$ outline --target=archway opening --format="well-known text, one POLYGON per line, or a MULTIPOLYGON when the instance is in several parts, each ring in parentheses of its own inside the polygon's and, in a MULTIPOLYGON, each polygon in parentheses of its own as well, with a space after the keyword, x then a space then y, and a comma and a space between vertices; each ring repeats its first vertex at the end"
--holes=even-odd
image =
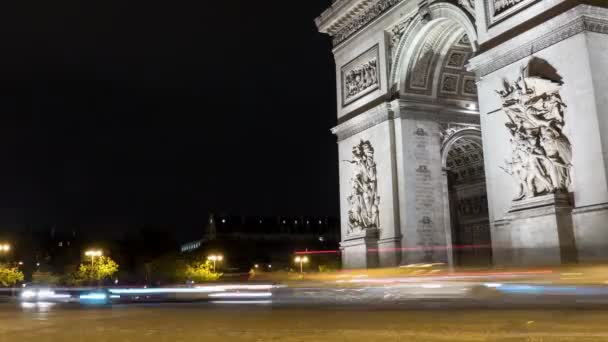
MULTIPOLYGON (((403 86, 402 98, 430 105, 427 111, 428 119, 437 122, 442 140, 441 150, 443 166, 446 172, 442 202, 444 206, 443 220, 445 226, 434 228, 444 230, 446 244, 451 247, 448 251, 453 258, 448 257, 448 261, 457 266, 489 266, 492 261, 492 253, 483 154, 478 107, 478 98, 475 75, 467 70, 467 63, 475 54, 471 41, 462 26, 455 21, 443 19, 429 24, 428 30, 421 30, 421 37, 413 54, 403 86)), ((436 160, 431 155, 429 160, 436 160)), ((423 159, 420 163, 428 163, 423 159)))
POLYGON ((484 167, 483 149, 481 143, 481 138, 465 136, 456 138, 449 146, 447 151, 446 166, 449 208, 454 264, 458 266, 487 266, 492 264, 492 254, 490 229, 484 167))
POLYGON ((476 33, 463 11, 452 5, 445 3, 430 5, 429 20, 421 20, 411 25, 411 34, 401 41, 397 70, 405 71, 398 84, 400 98, 405 108, 414 112, 410 124, 419 125, 432 132, 438 132, 441 138, 439 146, 431 140, 415 145, 414 161, 416 169, 421 165, 430 171, 425 176, 416 178, 415 200, 417 217, 416 233, 412 235, 419 245, 448 246, 444 256, 433 253, 433 260, 444 260, 453 265, 471 266, 492 264, 492 253, 479 112, 476 76, 467 69, 468 62, 477 52, 476 33), (427 186, 434 182, 443 183, 442 192, 434 192, 427 186), (428 222, 444 222, 420 227, 419 223, 428 217, 428 222), (445 172, 440 175, 441 167, 445 172))

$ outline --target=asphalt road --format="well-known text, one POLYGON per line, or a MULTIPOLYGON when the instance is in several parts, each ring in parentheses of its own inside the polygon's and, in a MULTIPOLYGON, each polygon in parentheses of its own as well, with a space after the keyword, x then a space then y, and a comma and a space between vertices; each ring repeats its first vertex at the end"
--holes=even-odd
MULTIPOLYGON (((33 301, 22 302, 0 298, 0 341, 38 342, 53 341, 119 342, 150 341, 346 341, 351 342, 366 341, 497 341, 501 342, 590 341, 608 341, 608 286, 578 286, 432 281, 417 281, 344 284, 318 287, 280 287, 273 289, 271 296, 246 297, 234 296, 235 291, 221 292, 222 297, 195 297, 200 301, 180 303, 173 302, 145 303, 130 300, 107 305, 86 305, 75 303, 53 304, 33 301)), ((152 297, 137 295, 138 301, 156 300, 152 297)), ((258 295, 268 290, 255 290, 258 295)))
POLYGON ((0 304, 0 341, 63 341, 113 341, 299 341, 492 341, 608 341, 608 310, 560 309, 534 309, 518 310, 449 308, 439 305, 434 308, 407 309, 392 307, 370 309, 364 306, 350 306, 298 307, 291 305, 194 303, 186 304, 143 304, 100 307, 61 306, 24 308, 14 303, 0 304))
POLYGON ((542 342, 547 341, 608 341, 608 299, 603 288, 592 291, 559 287, 546 289, 519 285, 509 288, 504 286, 505 292, 481 291, 470 284, 441 283, 398 286, 383 286, 348 288, 283 288, 273 291, 272 298, 213 300, 190 303, 138 303, 97 306, 74 304, 22 303, 15 301, 0 302, 0 342, 9 341, 37 342, 50 341, 124 342, 143 341, 350 341, 510 341, 542 342))

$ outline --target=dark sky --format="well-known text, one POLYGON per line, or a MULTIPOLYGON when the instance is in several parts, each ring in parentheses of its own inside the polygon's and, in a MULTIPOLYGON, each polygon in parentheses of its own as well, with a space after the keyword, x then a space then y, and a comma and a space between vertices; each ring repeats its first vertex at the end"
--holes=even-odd
POLYGON ((313 20, 331 0, 141 1, 114 0, 96 1, 26 1, 9 1, 0 5, 0 224, 165 224, 185 227, 202 223, 209 210, 238 214, 287 215, 338 215, 337 146, 329 130, 335 123, 335 78, 329 38, 316 32, 313 20))

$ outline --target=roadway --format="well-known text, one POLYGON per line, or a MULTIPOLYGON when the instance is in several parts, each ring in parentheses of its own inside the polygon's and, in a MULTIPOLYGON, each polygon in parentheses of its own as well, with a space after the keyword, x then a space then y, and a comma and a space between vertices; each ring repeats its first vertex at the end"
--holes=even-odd
POLYGON ((222 304, 200 303, 174 304, 143 304, 80 308, 70 307, 36 308, 24 309, 8 304, 0 304, 0 341, 40 342, 45 341, 160 341, 346 341, 502 341, 506 342, 523 341, 608 341, 608 311, 602 310, 559 309, 533 308, 504 310, 472 308, 449 308, 438 304, 428 308, 415 308, 343 306, 304 307, 257 304, 222 304))
POLYGON ((220 293, 259 293, 260 295, 213 297, 194 302, 180 303, 173 302, 147 303, 145 297, 139 302, 118 302, 106 305, 85 305, 74 303, 55 304, 35 301, 25 302, 6 299, 0 305, 0 341, 85 341, 89 342, 106 341, 261 341, 459 341, 539 342, 550 341, 608 341, 608 289, 603 286, 573 286, 542 284, 473 282, 469 280, 452 281, 430 278, 415 279, 388 279, 318 286, 314 284, 273 288, 271 296, 264 295, 267 291, 225 291, 220 293))

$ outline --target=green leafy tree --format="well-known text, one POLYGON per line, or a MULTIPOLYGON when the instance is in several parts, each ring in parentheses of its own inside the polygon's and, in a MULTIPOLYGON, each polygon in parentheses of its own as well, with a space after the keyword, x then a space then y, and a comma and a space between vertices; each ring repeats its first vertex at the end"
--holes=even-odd
POLYGON ((18 268, 0 264, 0 285, 4 287, 14 286, 16 283, 24 281, 24 276, 22 272, 18 268))
POLYGON ((43 272, 37 271, 32 274, 32 282, 36 284, 47 285, 58 285, 61 281, 61 277, 58 275, 54 274, 50 272, 43 272))
POLYGON ((180 282, 186 280, 185 272, 186 268, 186 260, 172 253, 161 256, 146 264, 146 272, 148 275, 147 280, 151 282, 180 282))
POLYGON ((218 280, 223 274, 218 272, 213 271, 213 264, 208 260, 206 261, 195 261, 190 263, 186 265, 185 271, 185 275, 187 279, 197 282, 201 282, 214 281, 218 280))
POLYGON ((119 266, 114 260, 106 256, 101 256, 96 258, 92 263, 81 263, 71 280, 70 283, 97 282, 110 278, 117 272, 118 272, 119 266))

